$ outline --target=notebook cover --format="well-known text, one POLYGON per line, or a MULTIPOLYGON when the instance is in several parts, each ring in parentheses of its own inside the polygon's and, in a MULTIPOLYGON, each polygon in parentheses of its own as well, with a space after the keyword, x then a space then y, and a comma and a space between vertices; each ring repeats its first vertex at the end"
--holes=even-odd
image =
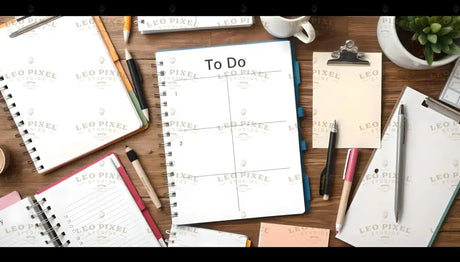
POLYGON ((161 233, 154 221, 148 210, 129 177, 120 160, 115 152, 111 152, 101 157, 95 161, 83 167, 69 175, 41 189, 36 192, 36 194, 41 193, 54 186, 69 178, 109 156, 116 159, 114 162, 120 175, 128 189, 138 206, 151 229, 157 239, 162 239, 161 233))
POLYGON ((304 109, 300 106, 299 99, 299 86, 301 81, 300 72, 300 68, 299 63, 296 59, 296 56, 294 43, 291 42, 292 57, 293 65, 294 80, 295 90, 295 95, 297 111, 297 125, 299 137, 299 144, 301 159, 302 178, 304 190, 305 212, 308 212, 310 209, 310 202, 311 198, 309 178, 305 171, 304 154, 307 149, 307 142, 304 140, 302 140, 300 123, 302 118, 304 117, 304 109))
POLYGON ((2 197, 0 197, 0 210, 1 210, 21 200, 21 198, 18 192, 16 191, 14 191, 2 197))

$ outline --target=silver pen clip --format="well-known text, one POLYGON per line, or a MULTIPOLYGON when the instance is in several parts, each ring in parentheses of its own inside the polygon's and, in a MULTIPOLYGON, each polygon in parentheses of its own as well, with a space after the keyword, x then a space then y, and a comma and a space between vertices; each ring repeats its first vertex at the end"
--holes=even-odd
POLYGON ((346 160, 344 168, 343 176, 343 180, 345 180, 345 177, 347 169, 349 158, 351 151, 351 149, 348 149, 346 160))
MULTIPOLYGON (((9 35, 10 38, 13 38, 32 30, 36 28, 52 21, 62 16, 52 16, 47 18, 36 22, 29 25, 23 27, 14 32, 9 35)), ((17 21, 19 21, 18 19, 17 21)))

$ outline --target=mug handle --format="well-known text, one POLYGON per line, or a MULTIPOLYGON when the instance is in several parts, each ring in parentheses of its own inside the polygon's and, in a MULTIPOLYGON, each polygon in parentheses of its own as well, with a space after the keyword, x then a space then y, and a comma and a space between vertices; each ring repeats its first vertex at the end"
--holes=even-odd
POLYGON ((309 43, 313 41, 315 39, 316 35, 316 33, 312 25, 309 21, 306 22, 301 24, 301 25, 307 34, 306 34, 302 31, 299 32, 294 35, 296 37, 300 40, 305 43, 309 43))

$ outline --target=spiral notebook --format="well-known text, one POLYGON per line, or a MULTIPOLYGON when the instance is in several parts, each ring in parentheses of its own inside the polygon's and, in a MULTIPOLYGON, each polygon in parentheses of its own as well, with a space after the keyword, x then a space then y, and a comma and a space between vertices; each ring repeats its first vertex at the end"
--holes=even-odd
POLYGON ((401 214, 396 224, 394 210, 394 199, 397 128, 398 117, 397 110, 393 110, 382 137, 382 147, 374 151, 346 214, 343 227, 336 237, 354 246, 382 246, 422 247, 431 246, 451 205, 455 199, 460 186, 460 150, 460 124, 455 120, 446 116, 437 108, 430 108, 430 98, 410 87, 406 87, 394 108, 399 108, 400 103, 405 105, 407 132, 405 136, 406 145, 405 160, 405 172, 403 188, 401 214))
POLYGON ((305 142, 301 141, 298 120, 304 113, 296 102, 297 89, 300 79, 293 44, 287 40, 271 41, 176 50, 159 50, 156 55, 165 156, 172 215, 172 223, 178 225, 207 222, 304 213, 309 209, 310 192, 308 179, 303 168, 303 152, 306 148, 305 142))
POLYGON ((38 173, 47 173, 69 162, 147 128, 148 124, 140 109, 139 104, 108 35, 99 17, 73 17, 60 17, 15 37, 9 37, 12 33, 48 18, 46 17, 29 17, 12 21, 0 26, 0 91, 6 103, 6 108, 11 114, 10 119, 14 121, 23 140, 21 144, 29 153, 38 173))
POLYGON ((251 242, 246 235, 222 231, 196 227, 192 226, 182 226, 172 225, 171 229, 169 233, 170 235, 168 241, 168 247, 250 247, 251 242))
POLYGON ((11 205, 0 211, 0 247, 11 247, 26 246, 30 247, 45 246, 83 247, 124 246, 140 247, 141 246, 160 247, 161 235, 153 220, 133 185, 115 153, 110 153, 78 171, 40 190, 33 196, 27 197, 11 205))
POLYGON ((248 27, 253 25, 253 16, 138 16, 137 23, 138 21, 138 29, 141 34, 147 34, 182 31, 229 28, 240 27, 248 27))

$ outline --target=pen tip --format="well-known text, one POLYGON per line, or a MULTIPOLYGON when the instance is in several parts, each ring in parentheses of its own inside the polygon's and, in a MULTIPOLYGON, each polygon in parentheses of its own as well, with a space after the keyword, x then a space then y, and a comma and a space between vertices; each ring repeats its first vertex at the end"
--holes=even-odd
POLYGON ((125 55, 126 59, 131 59, 132 58, 127 48, 125 48, 125 55))

